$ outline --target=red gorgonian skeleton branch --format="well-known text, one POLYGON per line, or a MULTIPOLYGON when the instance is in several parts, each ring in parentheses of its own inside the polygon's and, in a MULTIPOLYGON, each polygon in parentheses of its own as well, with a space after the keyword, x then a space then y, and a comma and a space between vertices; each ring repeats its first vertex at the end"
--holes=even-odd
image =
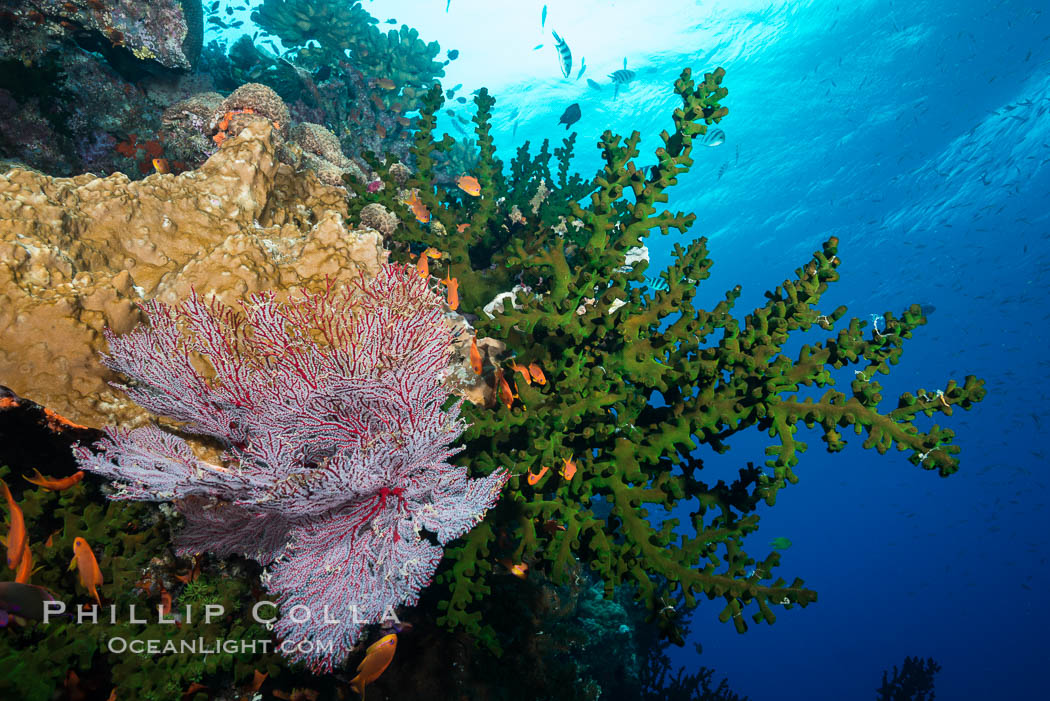
POLYGON ((496 500, 509 475, 501 468, 480 479, 468 479, 466 469, 447 462, 465 425, 458 418, 459 404, 443 410, 449 394, 440 381, 449 361, 450 336, 440 297, 410 268, 386 264, 374 280, 278 303, 272 293, 251 295, 240 312, 194 295, 175 308, 152 300, 143 306, 150 323, 120 337, 107 331, 110 352, 102 362, 133 381, 119 386, 142 407, 181 422, 183 430, 218 440, 224 448, 218 465, 200 458, 185 440, 154 425, 132 430, 111 428, 94 449, 74 448, 82 467, 116 481, 114 499, 173 501, 187 522, 176 543, 179 552, 247 555, 269 568, 264 583, 282 609, 275 630, 284 641, 311 641, 316 652, 290 653, 320 672, 342 663, 368 623, 378 622, 396 606, 417 603, 420 590, 428 585, 444 550, 419 534, 426 529, 443 545, 472 528, 496 500))

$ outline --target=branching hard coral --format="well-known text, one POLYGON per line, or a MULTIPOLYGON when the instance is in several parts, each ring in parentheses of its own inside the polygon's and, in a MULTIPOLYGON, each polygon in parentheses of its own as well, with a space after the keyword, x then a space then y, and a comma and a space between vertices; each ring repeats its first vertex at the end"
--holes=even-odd
MULTIPOLYGON (((800 424, 820 430, 829 452, 843 449, 842 428, 866 434, 865 448, 908 450, 911 462, 946 476, 958 468, 952 431, 936 426, 922 433, 912 420, 968 408, 985 395, 982 380, 948 381, 941 396, 903 394, 896 409, 880 413, 881 387, 870 378, 900 361, 904 341, 926 321, 915 304, 898 317, 887 312, 877 333, 865 333, 866 322, 846 318, 845 306, 825 313, 816 306, 838 275, 837 239, 831 238, 754 310, 734 316, 739 286, 711 309, 696 307, 697 284, 708 277, 711 264, 703 237, 673 248, 674 263, 645 291, 646 258, 631 254, 652 231, 688 233, 696 215, 666 209, 670 188, 691 168, 693 141, 727 116, 722 68, 696 82, 687 69, 674 84, 682 105, 672 115, 674 130, 661 132, 655 167, 638 167, 640 135, 602 134, 603 169, 589 182, 567 174, 572 141, 558 151, 558 175, 547 170, 546 146, 535 160, 522 148, 506 177, 488 135, 493 100, 483 89, 475 99, 481 197, 434 186, 434 154, 451 148, 449 138, 435 144, 432 134, 442 95, 437 87, 426 96, 413 152, 417 168, 399 195, 386 189, 371 193, 356 184, 351 210, 379 201, 403 222, 393 237, 397 257, 432 246, 443 252, 435 276, 459 278, 461 311, 476 315, 476 331, 505 343, 509 356, 481 368, 503 397, 495 411, 469 405, 464 412, 472 421, 459 461, 481 475, 513 465, 506 497, 488 520, 453 548, 451 565, 440 577, 448 586, 443 622, 461 626, 496 645, 475 608, 488 593, 493 560, 505 557, 563 581, 579 557, 602 577, 608 591, 629 583, 655 615, 679 596, 691 608, 703 597, 723 600, 720 619, 746 631, 745 607, 753 607, 752 620, 774 622, 774 607, 805 606, 817 597, 798 577, 789 582, 773 575, 780 553, 754 558, 745 549, 745 538, 758 528, 760 504, 773 505, 780 489, 799 480, 794 470, 807 445, 796 438, 800 424), (748 464, 730 482, 705 476, 697 451, 702 444, 723 453, 730 437, 752 427, 771 435, 765 469, 748 464), (838 333, 788 356, 783 348, 794 332, 837 326, 838 333), (490 319, 480 307, 517 283, 522 291, 490 319), (833 390, 835 369, 859 368, 847 394, 833 390), (422 225, 402 198, 415 191, 431 217, 422 225), (798 396, 802 386, 829 388, 818 401, 798 396), (543 371, 546 383, 525 381, 534 365, 543 371), (679 517, 684 504, 695 505, 684 524, 679 517)), ((674 636, 674 618, 657 616, 674 636)), ((380 163, 371 165, 387 180, 380 163)))

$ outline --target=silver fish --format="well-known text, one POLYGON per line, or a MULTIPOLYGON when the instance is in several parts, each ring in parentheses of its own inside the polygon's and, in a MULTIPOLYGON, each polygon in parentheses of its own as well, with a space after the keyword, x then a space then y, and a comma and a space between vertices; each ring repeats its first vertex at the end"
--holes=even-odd
POLYGON ((560 58, 561 66, 561 70, 564 78, 568 78, 571 74, 572 70, 572 54, 566 42, 557 33, 552 31, 552 35, 556 41, 556 48, 560 58))
POLYGON ((584 57, 581 57, 581 66, 579 71, 576 76, 576 80, 579 80, 583 75, 586 68, 585 59, 584 57))

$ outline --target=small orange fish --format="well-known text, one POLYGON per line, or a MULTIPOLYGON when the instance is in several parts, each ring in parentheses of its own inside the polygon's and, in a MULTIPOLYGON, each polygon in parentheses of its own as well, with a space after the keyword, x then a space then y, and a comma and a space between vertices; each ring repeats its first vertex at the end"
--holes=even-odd
POLYGON ((169 163, 167 159, 163 158, 153 158, 152 163, 157 173, 166 174, 170 172, 169 163))
POLYGON ((566 481, 571 481, 577 470, 575 462, 567 458, 564 461, 564 466, 560 473, 566 481))
POLYGON ((199 557, 193 557, 193 564, 190 571, 185 575, 175 575, 175 578, 186 584, 197 580, 201 572, 201 562, 199 557))
POLYGON ((531 379, 530 374, 528 368, 519 364, 515 362, 512 362, 511 367, 512 367, 512 371, 516 372, 521 373, 527 385, 531 385, 531 379))
POLYGON ((529 472, 527 476, 527 481, 530 486, 533 486, 539 482, 541 478, 545 475, 549 468, 544 466, 539 473, 533 473, 529 472))
POLYGON ((435 259, 439 259, 443 256, 442 252, 437 249, 432 247, 427 247, 429 248, 425 249, 422 255, 435 259))
POLYGON ((79 471, 68 477, 59 479, 49 478, 44 476, 36 469, 34 469, 35 477, 23 477, 29 482, 50 491, 61 491, 69 488, 80 482, 83 478, 85 473, 83 471, 79 471))
POLYGON ((425 224, 430 221, 431 215, 429 211, 419 198, 418 194, 414 193, 406 202, 416 218, 420 223, 425 224))
POLYGON ((30 584, 32 569, 32 556, 28 541, 25 545, 15 578, 15 583, 30 584))
POLYGON ((503 375, 502 369, 497 367, 496 374, 496 383, 501 399, 508 409, 512 407, 515 396, 509 384, 503 375))
POLYGON ((101 606, 100 598, 96 588, 104 583, 103 577, 94 554, 90 546, 84 538, 76 537, 73 546, 74 556, 70 563, 69 569, 72 570, 75 566, 78 570, 80 582, 96 600, 101 606))
POLYGON ((429 266, 428 262, 429 258, 425 255, 421 255, 418 260, 416 266, 417 271, 420 277, 425 278, 429 277, 429 266))
POLYGON ((477 346, 476 337, 474 337, 471 342, 470 355, 470 360, 472 368, 477 375, 481 375, 483 367, 481 356, 477 346))
POLYGON ((385 90, 392 90, 396 88, 396 84, 391 79, 385 78, 381 78, 376 81, 376 83, 379 87, 385 90))
POLYGON ((447 299, 448 306, 452 310, 458 309, 459 302, 458 293, 458 279, 456 278, 446 277, 448 278, 441 283, 447 285, 448 290, 447 299))
POLYGON ((546 378, 539 365, 535 363, 531 363, 528 367, 534 381, 541 386, 546 384, 546 378))
POLYGON ((480 185, 476 177, 464 175, 458 178, 456 181, 458 187, 469 195, 476 197, 481 195, 481 190, 480 185))
POLYGON ((226 133, 221 131, 212 137, 214 142, 219 146, 223 143, 226 138, 226 133))
POLYGON ((6 483, 0 478, 0 487, 8 504, 10 525, 7 540, 7 559, 8 567, 17 571, 19 565, 28 542, 23 513, 15 501, 6 483))
POLYGON ((386 128, 381 124, 377 124, 375 128, 377 133, 381 139, 385 139, 387 135, 386 128))
POLYGON ((385 670, 392 660, 396 650, 397 640, 397 633, 392 633, 384 636, 367 648, 364 658, 357 668, 358 674, 350 681, 350 687, 364 698, 365 687, 376 680, 385 670))
POLYGON ((458 233, 462 233, 469 227, 469 223, 464 223, 457 226, 457 231, 458 233))
POLYGON ((528 566, 525 562, 513 563, 508 559, 504 558, 499 562, 507 569, 509 573, 518 578, 523 580, 527 579, 528 566))

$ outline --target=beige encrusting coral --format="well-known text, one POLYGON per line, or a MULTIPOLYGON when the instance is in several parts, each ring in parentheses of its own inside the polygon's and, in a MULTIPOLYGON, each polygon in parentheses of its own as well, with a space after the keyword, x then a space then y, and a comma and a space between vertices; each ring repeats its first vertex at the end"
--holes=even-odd
POLYGON ((387 257, 377 230, 347 230, 345 190, 321 183, 311 171, 297 171, 276 159, 277 142, 270 121, 257 119, 229 140, 199 169, 178 175, 156 174, 135 182, 120 173, 103 178, 88 174, 64 179, 18 169, 0 174, 0 383, 74 420, 89 425, 140 423, 146 415, 105 383, 117 379, 98 362, 104 346, 103 327, 124 333, 141 320, 135 302, 155 298, 170 303, 183 298, 193 289, 232 305, 251 292, 274 289, 281 295, 320 288, 327 276, 339 280, 373 274, 387 257))

